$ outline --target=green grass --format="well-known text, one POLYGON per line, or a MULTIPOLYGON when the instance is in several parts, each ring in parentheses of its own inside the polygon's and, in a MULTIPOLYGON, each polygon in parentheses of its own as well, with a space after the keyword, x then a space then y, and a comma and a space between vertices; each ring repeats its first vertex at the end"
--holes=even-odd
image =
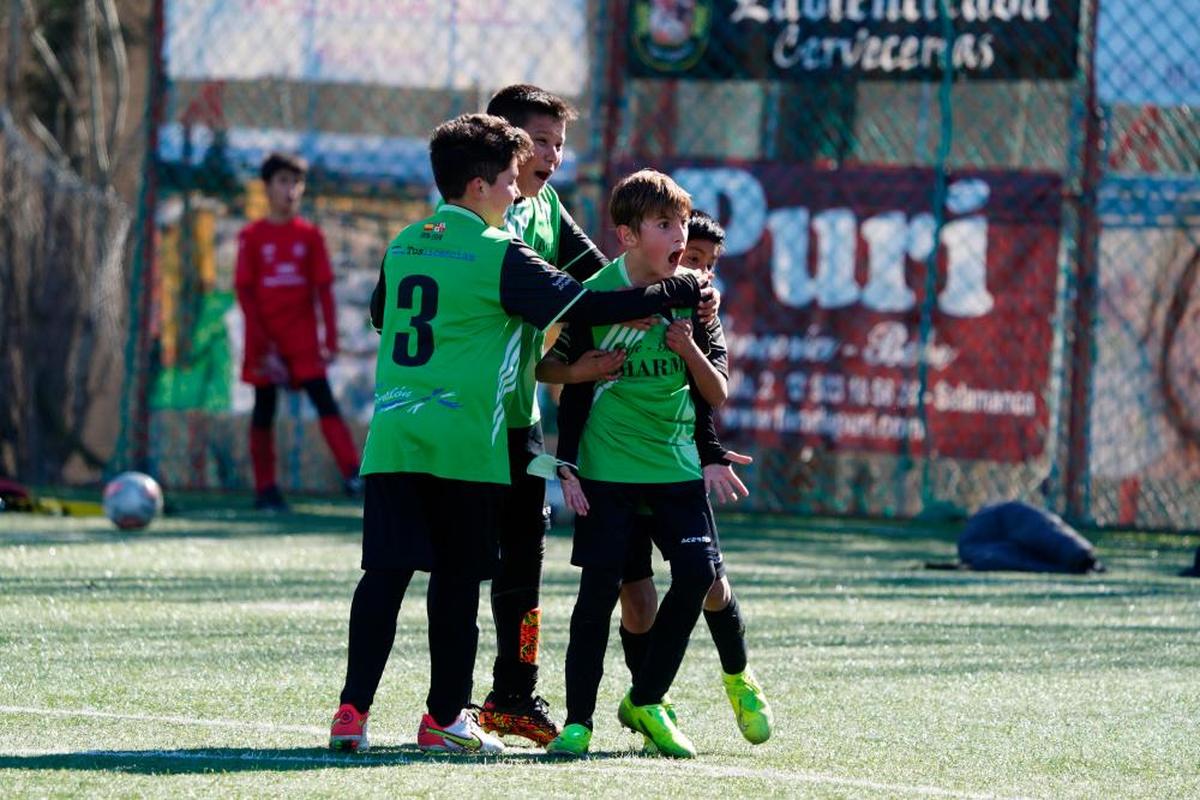
MULTIPOLYGON (((1081 578, 925 571, 920 563, 953 557, 952 529, 866 523, 725 517, 721 528, 732 580, 748 619, 751 660, 777 711, 777 732, 767 744, 754 748, 739 737, 721 688, 715 652, 701 622, 672 694, 701 758, 684 763, 641 757, 635 738, 618 728, 614 711, 628 681, 613 631, 592 758, 577 763, 550 763, 534 749, 510 748, 510 755, 490 761, 421 756, 413 743, 427 685, 423 579, 415 581, 401 614, 401 631, 372 714, 373 751, 361 756, 332 755, 322 747, 343 677, 346 617, 358 573, 358 511, 347 504, 300 500, 293 515, 267 520, 244 511, 245 497, 183 497, 180 511, 141 534, 119 534, 103 520, 0 515, 0 795, 67 797, 457 796, 468 797, 939 797, 1151 798, 1200 797, 1200 582, 1174 576, 1190 559, 1195 539, 1109 534, 1098 539, 1109 574, 1081 578)), ((560 719, 563 707, 562 662, 578 573, 567 565, 569 538, 560 531, 548 543, 541 687, 560 719)), ((485 603, 475 693, 482 700, 494 651, 485 603)))

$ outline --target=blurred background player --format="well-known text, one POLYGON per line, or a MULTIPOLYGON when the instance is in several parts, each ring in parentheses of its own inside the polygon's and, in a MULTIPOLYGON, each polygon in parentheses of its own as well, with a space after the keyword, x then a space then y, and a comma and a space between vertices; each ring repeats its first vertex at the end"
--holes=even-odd
POLYGON ((431 217, 402 229, 387 252, 371 302, 371 318, 384 337, 376 363, 375 407, 364 455, 365 494, 361 564, 364 571, 351 604, 346 678, 330 731, 330 747, 357 751, 367 747, 367 718, 395 638, 398 613, 415 570, 430 572, 427 599, 430 658, 430 687, 416 742, 423 751, 502 752, 501 741, 483 730, 469 706, 478 637, 476 621, 481 581, 494 577, 498 559, 499 516, 510 484, 504 401, 517 379, 522 323, 544 330, 560 319, 589 324, 633 319, 700 302, 702 289, 694 275, 677 278, 656 286, 620 292, 592 292, 554 268, 503 229, 505 212, 519 193, 516 183, 519 165, 533 150, 528 135, 495 116, 473 113, 440 125, 429 142, 432 168, 439 191, 446 200, 431 217))
MULTIPOLYGON (((753 744, 765 742, 771 734, 772 714, 761 686, 749 668, 744 624, 737 599, 733 594, 722 557, 716 566, 717 578, 704 601, 703 614, 720 659, 724 689, 733 709, 740 733, 753 744)), ((644 661, 657 608, 657 594, 653 579, 652 559, 653 517, 647 514, 637 514, 626 561, 621 592, 621 624, 619 630, 626 664, 632 677, 636 675, 644 661)), ((704 392, 697 385, 691 395, 696 409, 695 435, 706 492, 719 503, 734 502, 747 496, 749 491, 732 469, 732 464, 752 464, 750 457, 723 448, 716 433, 713 408, 721 405, 725 397, 704 392)), ((724 247, 725 231, 717 220, 706 213, 694 210, 689 217, 687 243, 680 263, 711 277, 724 247)), ((697 326, 697 342, 679 338, 668 342, 676 353, 694 344, 699 347, 715 370, 727 381, 728 375, 728 356, 720 326, 697 326)), ((666 700, 670 715, 676 719, 674 707, 666 700)))
POLYGON ((263 161, 260 171, 268 202, 268 216, 245 226, 239 234, 235 284, 237 297, 245 318, 245 340, 242 379, 255 387, 255 402, 251 418, 249 446, 256 490, 255 509, 284 512, 287 508, 277 483, 273 424, 278 400, 278 387, 303 388, 317 410, 321 432, 342 474, 344 491, 351 496, 361 495, 358 449, 342 417, 326 376, 326 367, 338 354, 338 337, 335 306, 332 292, 333 274, 323 236, 316 225, 297 216, 305 187, 306 161, 290 154, 272 153, 263 161), (324 342, 320 343, 316 307, 320 304, 324 342))

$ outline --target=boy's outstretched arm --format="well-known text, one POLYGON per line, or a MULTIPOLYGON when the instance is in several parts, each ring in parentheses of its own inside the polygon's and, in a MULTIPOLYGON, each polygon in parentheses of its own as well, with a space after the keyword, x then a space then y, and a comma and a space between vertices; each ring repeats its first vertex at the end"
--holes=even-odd
POLYGON ((506 251, 500 272, 500 301, 505 311, 543 330, 558 321, 587 325, 611 324, 653 315, 672 308, 693 308, 713 290, 691 275, 676 276, 648 287, 604 292, 589 291, 567 274, 549 265, 524 243, 513 240, 506 251))

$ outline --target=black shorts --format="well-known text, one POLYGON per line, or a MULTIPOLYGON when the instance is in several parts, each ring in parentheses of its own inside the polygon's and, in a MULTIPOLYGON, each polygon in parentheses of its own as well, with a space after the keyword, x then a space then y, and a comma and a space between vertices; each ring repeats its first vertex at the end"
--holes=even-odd
MULTIPOLYGON (((654 525, 652 516, 648 513, 639 513, 634 516, 633 533, 629 540, 622 575, 622 583, 631 583, 653 577, 653 535, 654 525)), ((718 555, 720 559, 715 565, 717 578, 723 577, 726 573, 724 561, 717 542, 718 555)))
POLYGON ((414 570, 473 576, 483 580, 493 576, 498 562, 498 533, 503 500, 508 487, 500 484, 455 480, 419 473, 377 473, 364 476, 364 496, 362 568, 376 570, 414 570))
POLYGON ((530 427, 508 428, 508 442, 511 486, 507 493, 503 515, 503 540, 510 541, 514 537, 541 540, 549 529, 550 510, 545 501, 546 487, 544 478, 527 474, 526 468, 534 457, 544 452, 543 432, 539 421, 530 427))
POLYGON ((711 507, 701 480, 661 484, 641 484, 606 482, 581 479, 582 488, 590 506, 588 515, 576 517, 572 557, 572 565, 583 567, 623 568, 638 528, 638 511, 643 505, 648 508, 649 537, 668 561, 686 549, 700 548, 715 566, 721 562, 718 537, 711 507))

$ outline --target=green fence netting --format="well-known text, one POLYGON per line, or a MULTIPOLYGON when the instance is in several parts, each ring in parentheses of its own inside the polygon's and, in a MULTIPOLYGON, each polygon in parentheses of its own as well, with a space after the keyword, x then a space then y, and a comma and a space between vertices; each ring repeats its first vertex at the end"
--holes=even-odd
MULTIPOLYGON (((754 510, 909 517, 970 512, 989 499, 1026 498, 1095 524, 1195 529, 1200 513, 1200 403, 1197 269, 1200 66, 1200 6, 1163 0, 576 0, 521 3, 225 0, 160 2, 149 35, 158 64, 147 102, 147 166, 133 251, 126 401, 116 462, 150 469, 170 486, 241 488, 251 482, 245 442, 252 394, 238 379, 242 319, 230 292, 236 231, 265 212, 256 165, 273 148, 298 152, 313 164, 303 213, 323 227, 333 257, 343 353, 329 374, 342 408, 360 437, 370 416, 375 338, 364 313, 381 251, 394 232, 426 211, 433 195, 424 141, 437 122, 482 107, 497 87, 531 82, 567 97, 582 113, 568 133, 568 158, 555 183, 575 217, 612 256, 616 245, 604 214, 607 188, 630 170, 649 165, 672 174, 728 230, 728 248, 717 269, 732 357, 731 398, 719 416, 726 443, 753 456, 751 505, 754 510)), ((284 489, 331 490, 338 480, 306 398, 288 396, 277 428, 284 489)))

